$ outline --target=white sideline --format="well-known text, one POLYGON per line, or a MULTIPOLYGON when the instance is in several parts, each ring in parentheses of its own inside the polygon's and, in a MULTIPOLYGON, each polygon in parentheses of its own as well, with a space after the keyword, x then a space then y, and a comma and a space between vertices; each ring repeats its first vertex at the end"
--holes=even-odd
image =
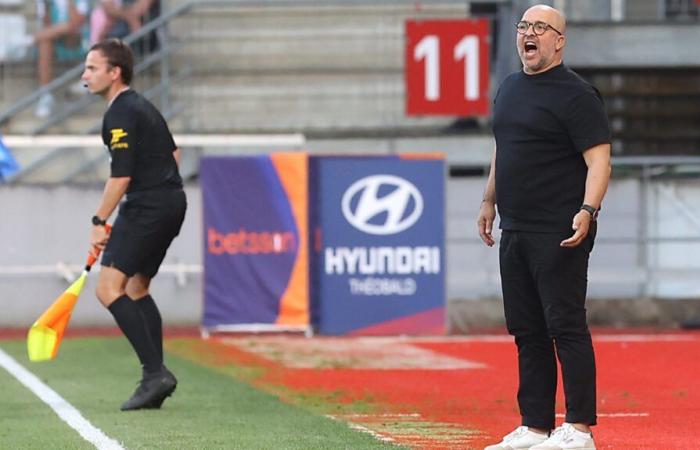
POLYGON ((79 411, 71 405, 57 393, 50 388, 1 349, 0 350, 0 365, 31 391, 45 403, 54 410, 57 415, 72 428, 78 432, 84 439, 94 445, 98 450, 125 450, 119 442, 107 436, 99 429, 95 427, 81 415, 79 411))

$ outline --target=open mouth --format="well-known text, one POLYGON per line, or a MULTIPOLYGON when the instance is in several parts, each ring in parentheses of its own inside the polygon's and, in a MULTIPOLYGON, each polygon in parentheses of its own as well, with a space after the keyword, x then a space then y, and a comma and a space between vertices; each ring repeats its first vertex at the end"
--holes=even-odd
POLYGON ((531 54, 537 51, 537 45, 533 42, 526 42, 525 41, 524 46, 525 53, 531 54))

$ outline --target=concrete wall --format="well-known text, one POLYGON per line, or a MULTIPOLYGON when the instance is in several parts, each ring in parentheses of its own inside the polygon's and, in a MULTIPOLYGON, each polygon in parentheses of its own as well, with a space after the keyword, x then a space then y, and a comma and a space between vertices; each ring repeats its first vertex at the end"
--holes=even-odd
MULTIPOLYGON (((28 327, 53 299, 67 287, 69 283, 58 273, 58 264, 68 265, 74 275, 79 274, 87 255, 90 221, 101 195, 101 187, 65 187, 49 188, 21 187, 0 187, 0 204, 2 208, 0 223, 0 321, 0 327, 28 327), (14 274, 8 273, 9 269, 35 271, 39 273, 14 274)), ((187 190, 188 200, 188 214, 181 233, 172 246, 165 262, 165 270, 153 282, 153 295, 160 306, 164 320, 168 324, 197 325, 201 316, 202 283, 200 274, 190 274, 182 278, 173 273, 182 264, 201 264, 201 197, 197 186, 189 186, 187 190)), ((75 310, 72 322, 80 326, 112 325, 111 315, 101 307, 94 294, 96 276, 92 273, 75 310)))
MULTIPOLYGON (((591 258, 589 278, 592 313, 598 323, 617 324, 621 323, 670 324, 674 319, 698 311, 695 300, 700 296, 700 264, 696 256, 700 251, 700 222, 695 211, 700 211, 700 181, 655 182, 645 191, 635 179, 613 181, 601 216, 598 238, 591 258), (645 235, 653 238, 651 246, 640 245, 638 238, 645 235), (609 309, 605 306, 610 299, 636 299, 632 301, 617 300, 616 307, 609 309), (675 238, 674 242, 658 241, 663 238, 675 238), (646 220, 639 214, 646 209, 646 220)), ((0 232, 0 327, 27 327, 37 316, 68 285, 58 269, 58 263, 67 264, 75 276, 79 272, 88 248, 89 220, 100 198, 101 187, 44 187, 0 187, 1 220, 0 232)), ((482 178, 461 178, 448 180, 447 199, 447 289, 450 330, 463 331, 474 324, 485 325, 499 323, 502 319, 498 270, 497 249, 484 246, 476 236, 475 219, 484 183, 482 178)), ((154 296, 161 307, 165 322, 169 324, 196 325, 201 318, 202 290, 201 273, 190 271, 202 263, 201 198, 198 186, 187 186, 189 207, 182 233, 175 241, 153 286, 154 296)), ((94 296, 94 273, 76 307, 73 324, 85 326, 112 324, 111 316, 101 308, 94 296)))

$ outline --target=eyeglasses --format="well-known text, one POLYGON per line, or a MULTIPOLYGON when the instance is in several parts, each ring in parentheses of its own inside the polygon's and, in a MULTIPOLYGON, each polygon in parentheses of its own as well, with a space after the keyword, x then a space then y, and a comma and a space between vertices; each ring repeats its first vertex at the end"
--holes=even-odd
POLYGON ((523 20, 516 23, 516 27, 517 33, 522 34, 526 34, 531 25, 535 34, 539 36, 544 34, 548 29, 551 29, 561 36, 562 34, 560 31, 545 22, 539 21, 533 23, 523 20))

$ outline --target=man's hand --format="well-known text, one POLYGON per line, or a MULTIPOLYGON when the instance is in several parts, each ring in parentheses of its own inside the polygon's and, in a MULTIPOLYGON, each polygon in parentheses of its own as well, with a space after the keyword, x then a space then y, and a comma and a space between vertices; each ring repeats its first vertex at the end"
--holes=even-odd
POLYGON ((99 251, 103 250, 109 238, 109 233, 106 227, 97 225, 92 227, 90 239, 90 249, 89 253, 93 256, 97 258, 99 254, 99 251))
POLYGON ((563 240, 559 245, 563 247, 575 247, 581 244, 582 241, 587 237, 592 219, 591 214, 584 210, 580 210, 573 218, 572 228, 575 232, 570 238, 563 240))
POLYGON ((495 242, 492 236, 492 228, 496 216, 496 212, 494 203, 488 200, 484 200, 481 204, 479 214, 477 220, 477 229, 482 240, 487 246, 492 247, 495 242))

